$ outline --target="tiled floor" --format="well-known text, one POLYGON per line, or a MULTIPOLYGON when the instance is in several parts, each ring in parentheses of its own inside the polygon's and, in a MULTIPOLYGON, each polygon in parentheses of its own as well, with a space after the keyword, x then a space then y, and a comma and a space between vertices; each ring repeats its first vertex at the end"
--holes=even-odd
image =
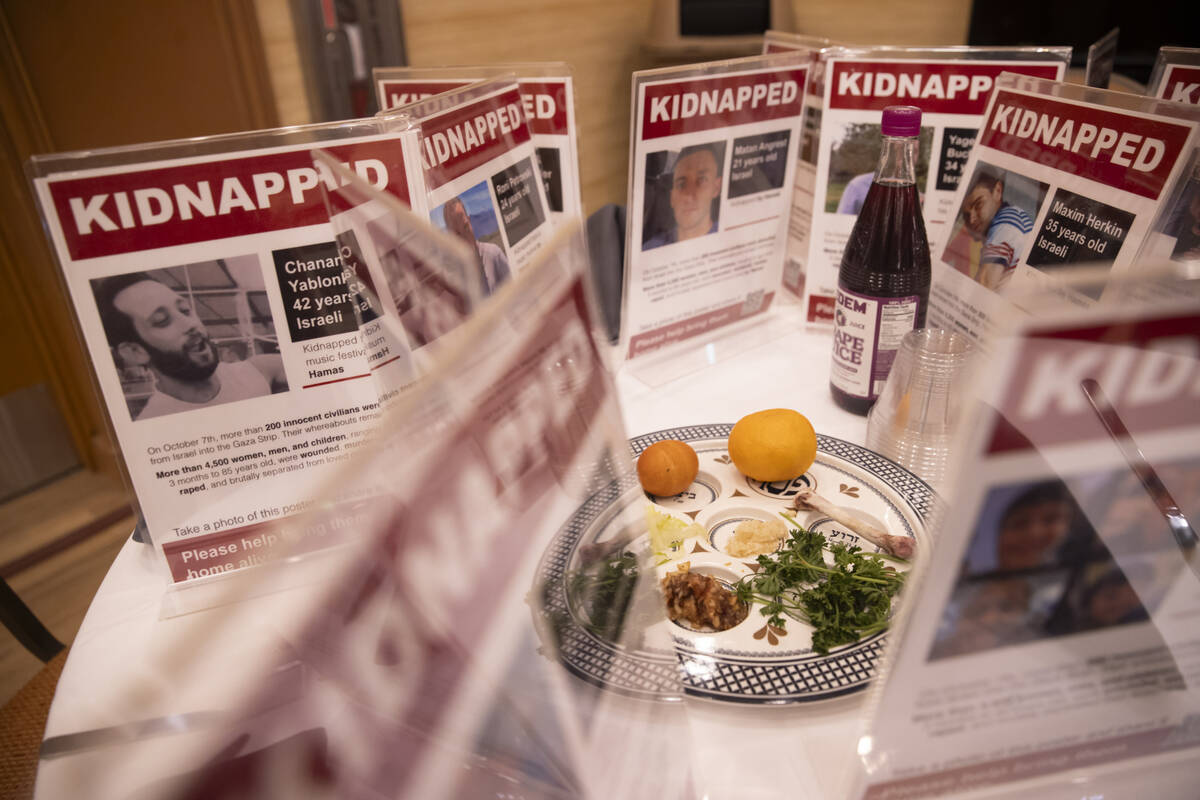
MULTIPOLYGON (((70 644, 96 591, 118 551, 134 529, 134 520, 123 485, 115 477, 79 470, 19 498, 0 505, 0 574, 60 641, 70 644)), ((0 629, 0 703, 4 702, 39 671, 42 663, 23 648, 6 629, 0 629)))

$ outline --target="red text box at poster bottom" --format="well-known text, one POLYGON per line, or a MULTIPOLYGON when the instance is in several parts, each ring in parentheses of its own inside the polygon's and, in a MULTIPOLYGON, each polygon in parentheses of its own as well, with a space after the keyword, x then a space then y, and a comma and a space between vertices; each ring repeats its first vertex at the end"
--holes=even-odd
POLYGON ((758 308, 750 313, 745 313, 746 302, 742 301, 683 320, 631 337, 628 357, 632 358, 673 343, 698 336, 741 319, 765 312, 769 308, 774 296, 774 291, 764 296, 758 308))

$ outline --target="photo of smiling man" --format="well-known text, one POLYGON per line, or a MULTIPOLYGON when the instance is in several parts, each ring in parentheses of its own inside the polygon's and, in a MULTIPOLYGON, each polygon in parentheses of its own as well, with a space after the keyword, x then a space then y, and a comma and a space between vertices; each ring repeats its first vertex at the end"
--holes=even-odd
POLYGON ((646 205, 648 218, 644 226, 643 251, 719 232, 718 224, 725 146, 723 141, 684 147, 667 172, 665 168, 670 162, 670 151, 647 154, 646 205), (663 206, 663 197, 669 199, 669 216, 663 206), (656 163, 661 165, 657 170, 651 167, 656 163))
POLYGON ((132 419, 141 420, 287 391, 288 386, 264 290, 239 285, 231 261, 220 260, 181 267, 117 275, 92 281, 93 291, 132 419))

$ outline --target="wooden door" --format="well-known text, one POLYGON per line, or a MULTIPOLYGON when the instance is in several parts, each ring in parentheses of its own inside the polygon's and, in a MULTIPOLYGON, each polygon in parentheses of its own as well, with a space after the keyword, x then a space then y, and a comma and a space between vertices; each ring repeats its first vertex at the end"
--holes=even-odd
MULTIPOLYGON (((4 121, 0 134, 0 334, 7 354, 0 372, 0 397, 44 385, 82 463, 96 469, 111 464, 112 452, 86 360, 24 174, 25 161, 32 154, 102 147, 273 127, 278 123, 252 0, 110 0, 101 4, 87 0, 4 0, 0 6, 0 107, 4 121)), ((6 457, 16 457, 5 441, 6 457)))

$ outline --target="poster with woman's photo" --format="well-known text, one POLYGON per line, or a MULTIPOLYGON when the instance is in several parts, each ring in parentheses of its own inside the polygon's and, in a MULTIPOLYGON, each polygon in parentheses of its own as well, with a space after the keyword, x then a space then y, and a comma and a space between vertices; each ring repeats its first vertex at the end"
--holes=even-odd
POLYGON ((767 311, 782 278, 802 111, 810 60, 807 50, 780 54, 635 73, 621 351, 628 360, 685 340, 712 337, 722 328, 767 311))
POLYGON ((902 597, 872 722, 864 733, 862 798, 947 796, 1054 797, 1075 789, 1078 776, 1103 771, 1105 791, 1118 785, 1137 788, 1118 796, 1191 796, 1200 741, 1194 734, 1199 717, 1200 583, 1196 525, 1200 519, 1200 407, 1193 392, 1200 369, 1200 302, 1181 286, 1173 301, 1128 299, 1120 305, 1075 308, 1061 296, 1055 315, 1021 321, 1013 335, 997 342, 975 392, 981 403, 964 425, 945 510, 934 548, 926 553, 921 591, 902 597), (1189 776, 1186 793, 1160 791, 1159 779, 1173 763, 1189 776))

